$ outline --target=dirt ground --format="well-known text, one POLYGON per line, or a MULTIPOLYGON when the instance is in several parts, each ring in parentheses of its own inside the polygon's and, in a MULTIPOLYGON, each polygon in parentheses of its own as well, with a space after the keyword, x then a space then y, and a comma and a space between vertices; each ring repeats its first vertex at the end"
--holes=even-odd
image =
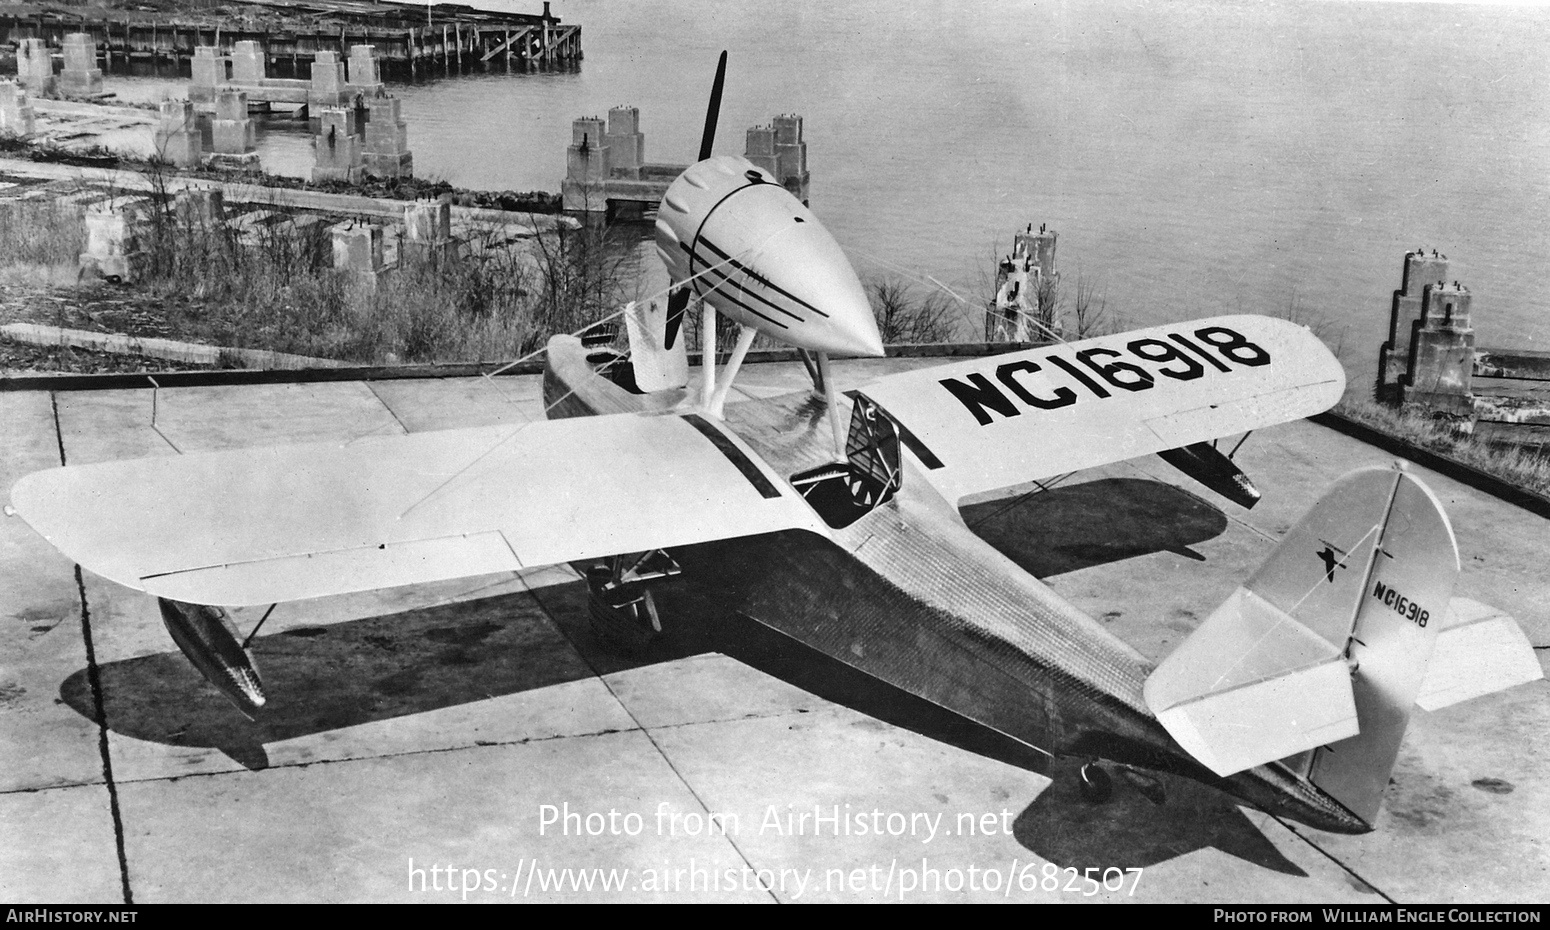
MULTIPOLYGON (((61 283, 67 276, 63 269, 29 269, 30 273, 12 274, 0 282, 0 324, 26 322, 99 332, 166 338, 175 335, 167 314, 173 301, 129 287, 101 282, 61 283)), ((59 346, 38 346, 0 336, 0 372, 13 375, 31 372, 112 373, 151 371, 199 370, 208 366, 59 346)))

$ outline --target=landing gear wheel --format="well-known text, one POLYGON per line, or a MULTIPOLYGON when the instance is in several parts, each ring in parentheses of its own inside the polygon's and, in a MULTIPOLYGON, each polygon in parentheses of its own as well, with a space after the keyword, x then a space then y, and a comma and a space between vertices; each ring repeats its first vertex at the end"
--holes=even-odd
POLYGON ((1080 790, 1083 798, 1090 803, 1098 804, 1107 802, 1112 797, 1113 785, 1110 775, 1102 768, 1095 763, 1089 763, 1082 766, 1080 770, 1080 790))
POLYGON ((593 629, 600 638, 615 648, 628 653, 641 652, 661 635, 661 624, 655 601, 649 588, 633 586, 608 586, 614 575, 609 566, 596 566, 587 570, 586 577, 589 589, 589 612, 593 629))

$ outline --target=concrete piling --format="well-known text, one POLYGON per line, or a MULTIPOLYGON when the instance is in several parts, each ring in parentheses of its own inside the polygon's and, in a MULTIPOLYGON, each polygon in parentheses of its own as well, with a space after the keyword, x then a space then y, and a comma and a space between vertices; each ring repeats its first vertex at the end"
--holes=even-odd
POLYGON ((381 80, 376 48, 370 45, 357 45, 350 48, 349 55, 346 90, 352 96, 358 95, 367 99, 386 96, 385 86, 381 80))
POLYGON ((254 150, 256 138, 254 122, 248 115, 248 94, 230 86, 219 89, 216 98, 216 113, 211 123, 213 152, 204 159, 208 166, 224 170, 247 171, 258 171, 260 167, 258 156, 254 150))
POLYGON ((375 177, 405 178, 413 175, 413 157, 407 143, 407 124, 400 114, 401 101, 393 97, 379 96, 365 99, 366 120, 363 127, 362 152, 362 166, 365 174, 375 177))
POLYGON ((332 244, 334 269, 348 273, 356 283, 374 288, 381 275, 385 273, 383 226, 348 221, 329 227, 332 244))
POLYGON ((1418 249, 1405 255, 1403 286, 1394 293, 1390 314, 1390 337, 1381 349, 1375 399, 1430 419, 1447 419, 1459 429, 1498 444, 1543 449, 1546 428, 1550 426, 1550 405, 1546 385, 1550 383, 1550 353, 1518 349, 1484 348, 1476 345, 1469 288, 1450 278, 1447 255, 1418 249))
POLYGON ((345 65, 339 59, 336 53, 329 51, 319 51, 311 64, 311 79, 308 97, 308 103, 312 116, 317 117, 321 109, 329 107, 341 107, 348 97, 346 88, 345 65))
POLYGON ((191 61, 191 79, 189 87, 189 100, 197 102, 209 103, 214 101, 218 87, 227 83, 226 64, 228 59, 220 55, 217 48, 210 46, 199 46, 194 51, 194 55, 191 61))
POLYGON ((1378 400, 1398 404, 1400 386, 1408 374, 1410 344, 1413 330, 1417 328, 1423 315, 1424 289, 1431 283, 1448 280, 1448 259, 1434 249, 1429 256, 1423 247, 1407 253, 1404 259, 1401 288, 1393 292, 1388 340, 1380 351, 1378 400))
POLYGON ((405 237, 400 255, 400 263, 410 265, 428 264, 436 266, 448 261, 455 261, 461 254, 461 244, 452 237, 450 225, 450 204, 443 200, 414 202, 406 207, 404 221, 405 237))
POLYGON ((159 118, 153 135, 156 154, 161 160, 181 168, 195 167, 201 164, 202 152, 202 138, 196 122, 193 102, 184 100, 165 100, 159 106, 159 118))
POLYGON ((332 180, 354 183, 360 180, 363 166, 362 139, 358 131, 357 109, 348 107, 326 107, 318 111, 319 129, 314 139, 315 162, 312 173, 313 182, 332 180))
POLYGON ((139 254, 135 233, 137 222, 150 202, 144 198, 113 197, 90 205, 85 211, 86 247, 79 257, 79 269, 82 274, 96 274, 115 283, 135 280, 139 254))
POLYGON ((638 180, 645 162, 644 135, 639 129, 639 109, 632 106, 613 107, 609 112, 605 140, 610 176, 638 180))
POLYGON ((96 45, 89 34, 73 33, 64 38, 64 69, 58 79, 58 90, 62 97, 100 97, 103 93, 103 74, 96 62, 96 45))
POLYGON ((23 86, 15 81, 3 80, 0 84, 0 134, 15 136, 24 138, 33 135, 35 131, 35 122, 34 111, 23 86))
POLYGON ((230 58, 232 67, 231 74, 231 83, 251 85, 261 84, 266 78, 266 63, 264 50, 259 42, 248 40, 235 42, 230 58))
POLYGON ((1461 285, 1440 280, 1424 287, 1422 299, 1422 317, 1413 332, 1408 373, 1404 383, 1402 400, 1407 405, 1418 405, 1433 413, 1445 413, 1468 417, 1473 411, 1471 384, 1475 339, 1470 317, 1470 293, 1461 285))
POLYGON ((179 224, 198 229, 215 229, 225 216, 224 195, 219 188, 195 188, 178 191, 175 197, 173 207, 173 214, 179 224))
POLYGON ((216 114, 212 124, 212 147, 215 152, 237 154, 252 153, 256 137, 253 120, 249 118, 247 93, 233 89, 223 89, 216 96, 216 114))
POLYGON ((783 114, 776 117, 767 126, 750 128, 747 133, 745 144, 745 158, 774 176, 784 187, 805 204, 809 201, 810 176, 807 166, 807 152, 803 134, 803 117, 793 114, 783 114))
POLYGON ((1054 267, 1057 233, 1042 226, 1036 234, 1029 223, 1026 232, 1015 235, 1013 251, 998 263, 996 277, 996 294, 993 306, 987 309, 985 333, 987 342, 1024 342, 1047 343, 1059 338, 1064 326, 1052 307, 1046 307, 1048 287, 1057 277, 1054 267))
POLYGON ((18 81, 28 92, 37 97, 46 97, 52 94, 55 86, 52 57, 43 39, 37 38, 25 38, 20 41, 17 50, 18 81))

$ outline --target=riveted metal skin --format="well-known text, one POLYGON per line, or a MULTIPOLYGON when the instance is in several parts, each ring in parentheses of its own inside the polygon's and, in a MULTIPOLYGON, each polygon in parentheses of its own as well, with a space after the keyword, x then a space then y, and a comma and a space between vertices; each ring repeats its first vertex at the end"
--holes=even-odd
MULTIPOLYGON (((1371 828, 1305 779, 1274 763, 1221 779, 1192 759, 1161 726, 1143 701, 1142 688, 1152 666, 1144 657, 976 536, 907 458, 902 487, 892 500, 827 539, 812 532, 791 530, 677 548, 672 553, 697 593, 786 636, 790 641, 1043 753, 1109 760, 1193 777, 1263 809, 1333 833, 1367 832, 1371 828)), ((788 476, 825 463, 831 455, 821 396, 800 393, 728 406, 724 424, 776 473, 788 476)), ((576 388, 563 415, 586 415, 585 398, 605 410, 628 400, 610 384, 593 382, 574 365, 563 365, 569 379, 546 382, 546 396, 576 388)))

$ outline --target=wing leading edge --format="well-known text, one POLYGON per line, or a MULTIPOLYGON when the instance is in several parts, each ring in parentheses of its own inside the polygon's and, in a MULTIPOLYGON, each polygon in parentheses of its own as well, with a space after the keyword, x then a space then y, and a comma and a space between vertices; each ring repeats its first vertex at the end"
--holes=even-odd
POLYGON ((861 389, 903 426, 902 438, 922 466, 927 479, 951 501, 1002 490, 1034 480, 1179 447, 1311 415, 1333 406, 1345 388, 1343 367, 1317 337, 1302 326, 1268 317, 1240 315, 1169 325, 888 376, 861 389))
POLYGON ((81 566, 118 583, 175 601, 226 606, 252 605, 433 581, 794 528, 826 532, 809 507, 725 430, 703 418, 625 414, 367 439, 341 446, 332 442, 61 467, 26 476, 11 491, 14 508, 33 528, 81 566))

